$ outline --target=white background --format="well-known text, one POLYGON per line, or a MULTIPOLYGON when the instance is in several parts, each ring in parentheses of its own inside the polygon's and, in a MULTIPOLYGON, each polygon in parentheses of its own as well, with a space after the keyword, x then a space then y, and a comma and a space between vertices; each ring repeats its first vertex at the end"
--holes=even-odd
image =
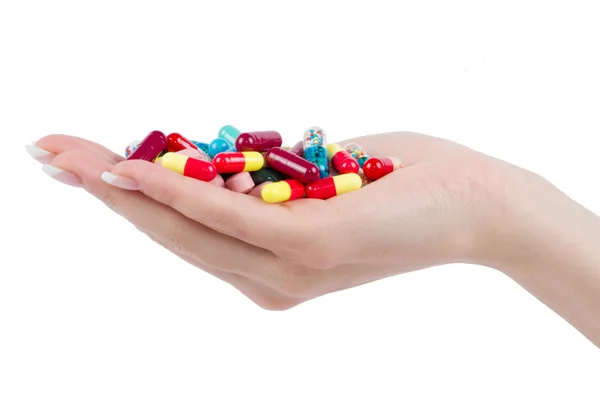
POLYGON ((171 255, 85 193, 51 180, 22 148, 47 133, 66 133, 95 140, 117 151, 152 130, 177 131, 193 139, 210 141, 224 123, 244 130, 277 129, 292 145, 306 127, 317 124, 326 129, 331 140, 394 130, 413 130, 454 140, 542 174, 582 204, 599 213, 597 138, 600 128, 600 16, 593 1, 413 2, 342 1, 82 2, 1 1, 0 8, 0 133, 4 140, 1 193, 0 322, 0 396, 226 396, 457 395, 463 396, 540 395, 598 396, 600 392, 600 351, 569 325, 502 274, 482 268, 456 265, 400 276, 321 298, 286 312, 264 312, 232 288, 171 255))

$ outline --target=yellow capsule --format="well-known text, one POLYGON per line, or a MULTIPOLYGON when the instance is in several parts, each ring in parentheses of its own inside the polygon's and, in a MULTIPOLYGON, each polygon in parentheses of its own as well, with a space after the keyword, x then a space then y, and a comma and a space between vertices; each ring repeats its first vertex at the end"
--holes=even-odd
POLYGON ((304 197, 304 185, 299 181, 290 179, 282 181, 271 183, 262 187, 261 196, 265 202, 272 204, 294 200, 304 197))
POLYGON ((334 155, 341 151, 343 151, 343 149, 340 145, 333 143, 327 145, 328 157, 329 161, 331 161, 334 155))
POLYGON ((245 158, 245 164, 243 172, 251 172, 260 170, 264 165, 265 160, 263 155, 259 152, 242 152, 245 158))
POLYGON ((306 186, 305 192, 307 198, 322 199, 327 199, 362 188, 362 179, 357 173, 349 173, 340 175, 332 176, 318 180, 306 186))
POLYGON ((264 165, 265 161, 263 155, 259 152, 223 152, 216 155, 213 159, 213 163, 219 173, 230 173, 251 172, 260 170, 264 165))

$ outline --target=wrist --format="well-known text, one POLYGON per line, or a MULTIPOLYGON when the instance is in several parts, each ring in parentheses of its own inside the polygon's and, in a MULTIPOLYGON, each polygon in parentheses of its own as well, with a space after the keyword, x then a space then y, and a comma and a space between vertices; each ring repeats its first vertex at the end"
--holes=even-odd
POLYGON ((494 209, 482 219, 487 225, 478 241, 476 258, 478 262, 501 271, 510 276, 516 276, 533 272, 540 268, 547 270, 551 267, 567 265, 575 258, 598 255, 598 237, 600 233, 600 221, 598 217, 572 200, 557 188, 540 176, 513 166, 503 164, 499 186, 496 186, 492 202, 494 209))

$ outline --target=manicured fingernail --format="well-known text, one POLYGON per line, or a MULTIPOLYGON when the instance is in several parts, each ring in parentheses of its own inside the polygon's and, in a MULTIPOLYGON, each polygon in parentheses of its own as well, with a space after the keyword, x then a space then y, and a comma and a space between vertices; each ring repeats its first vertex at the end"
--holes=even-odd
POLYGON ((130 178, 125 177, 108 172, 103 172, 101 176, 102 180, 111 185, 122 189, 131 190, 139 190, 139 187, 136 181, 130 178))
POLYGON ((36 160, 43 164, 49 164, 56 155, 43 149, 33 144, 26 146, 27 152, 36 160))
POLYGON ((65 184, 76 187, 82 187, 83 183, 80 177, 73 173, 52 165, 46 164, 41 168, 44 172, 54 179, 65 184))

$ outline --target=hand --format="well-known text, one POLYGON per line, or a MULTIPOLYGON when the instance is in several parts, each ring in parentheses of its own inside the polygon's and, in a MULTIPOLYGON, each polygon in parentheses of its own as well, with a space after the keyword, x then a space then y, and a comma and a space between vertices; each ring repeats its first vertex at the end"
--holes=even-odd
POLYGON ((491 235, 486 221, 500 203, 492 198, 506 166, 500 162, 452 142, 412 133, 389 133, 353 139, 372 156, 401 157, 405 167, 359 190, 326 201, 305 199, 277 205, 268 204, 259 199, 185 177, 151 163, 140 161, 128 161, 98 144, 74 137, 55 135, 42 138, 31 153, 41 161, 52 165, 45 169, 59 180, 84 188, 151 238, 188 262, 231 284, 264 309, 282 310, 327 293, 352 287, 386 277, 435 265, 473 260, 491 235), (119 176, 111 186, 100 178, 107 171, 119 176))

